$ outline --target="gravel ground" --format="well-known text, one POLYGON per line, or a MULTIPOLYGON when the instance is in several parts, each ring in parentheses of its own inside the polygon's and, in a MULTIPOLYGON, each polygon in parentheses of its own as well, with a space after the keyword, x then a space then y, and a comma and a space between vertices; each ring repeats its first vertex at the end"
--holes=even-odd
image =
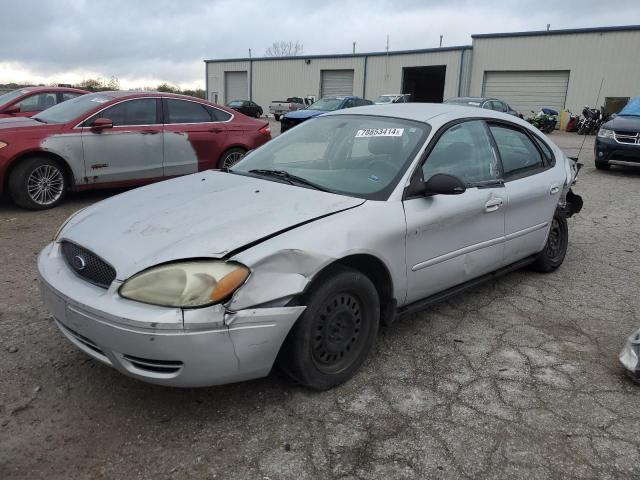
MULTIPOLYGON (((214 388, 182 390, 162 388, 132 380, 86 357, 62 337, 39 302, 35 257, 69 213, 118 192, 72 194, 61 208, 43 212, 23 212, 5 201, 0 204, 0 417, 0 479, 98 479, 369 479, 444 478, 581 479, 638 478, 640 474, 640 405, 637 386, 625 376, 616 359, 626 336, 639 325, 640 223, 638 216, 640 171, 617 169, 607 172, 595 171, 592 157, 593 136, 588 138, 581 159, 585 164, 576 190, 585 200, 584 212, 570 220, 570 245, 565 264, 549 276, 521 270, 381 329, 374 353, 354 380, 325 394, 294 387, 277 374, 261 380, 214 388)), ((583 138, 572 134, 553 134, 553 139, 572 155, 583 138)))

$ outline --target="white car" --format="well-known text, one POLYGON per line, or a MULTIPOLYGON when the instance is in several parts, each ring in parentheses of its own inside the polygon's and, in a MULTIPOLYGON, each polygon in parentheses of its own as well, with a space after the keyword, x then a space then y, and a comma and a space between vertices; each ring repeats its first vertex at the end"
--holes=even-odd
POLYGON ((170 386, 205 386, 267 376, 276 360, 293 379, 314 389, 329 389, 353 376, 372 349, 380 323, 390 325, 396 316, 419 309, 479 282, 527 265, 548 273, 561 266, 568 246, 567 218, 581 209, 582 200, 570 190, 578 171, 576 163, 533 127, 518 118, 489 110, 447 105, 412 104, 360 107, 332 112, 303 124, 253 151, 231 169, 206 171, 130 191, 88 207, 69 218, 37 259, 44 301, 63 334, 86 354, 135 378, 170 386))

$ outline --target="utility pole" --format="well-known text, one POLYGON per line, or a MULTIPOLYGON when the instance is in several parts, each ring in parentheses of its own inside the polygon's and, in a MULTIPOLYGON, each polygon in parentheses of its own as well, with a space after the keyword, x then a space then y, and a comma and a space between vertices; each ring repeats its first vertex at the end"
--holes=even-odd
POLYGON ((251 48, 248 49, 249 55, 249 59, 253 58, 252 57, 252 52, 251 48))
POLYGON ((440 35, 440 38, 439 47, 442 47, 443 37, 443 35, 440 35))
POLYGON ((354 40, 353 44, 353 48, 352 53, 355 54, 356 52, 356 43, 354 40))

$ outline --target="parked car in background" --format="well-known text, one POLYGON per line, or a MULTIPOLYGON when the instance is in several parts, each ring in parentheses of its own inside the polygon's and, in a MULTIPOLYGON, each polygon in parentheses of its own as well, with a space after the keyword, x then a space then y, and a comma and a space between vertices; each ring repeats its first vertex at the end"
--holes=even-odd
POLYGON ((63 102, 88 93, 87 91, 73 88, 61 87, 27 87, 19 89, 0 95, 0 118, 29 117, 63 102))
POLYGON ((51 208, 61 201, 66 191, 138 185, 208 169, 230 167, 246 153, 271 139, 268 123, 237 114, 232 110, 192 97, 155 92, 133 92, 119 91, 89 94, 64 102, 27 119, 0 119, 0 193, 7 191, 16 204, 29 209, 51 208))
POLYGON ((618 114, 604 123, 598 131, 594 148, 596 169, 609 169, 611 165, 640 167, 640 97, 633 97, 618 114))
POLYGON ((306 109, 288 113, 281 118, 281 132, 284 132, 297 125, 309 119, 327 112, 360 106, 372 105, 374 102, 355 96, 342 96, 338 97, 329 97, 323 98, 312 104, 306 109))
POLYGON ((443 103, 449 104, 469 106, 492 110, 516 116, 520 116, 517 111, 512 108, 505 102, 501 100, 493 98, 477 97, 455 97, 447 100, 443 103))
POLYGON ((263 112, 262 108, 254 102, 249 100, 233 100, 227 104, 227 108, 228 107, 245 115, 252 117, 259 118, 262 116, 263 112))
POLYGON ((63 335, 85 354, 133 378, 168 386, 189 387, 215 385, 266 376, 276 361, 298 383, 317 390, 327 390, 352 378, 374 348, 380 323, 391 324, 397 314, 409 313, 527 264, 540 272, 552 272, 562 264, 568 247, 567 217, 580 210, 581 199, 570 190, 577 173, 577 164, 533 127, 518 118, 487 110, 418 103, 337 110, 300 126, 251 153, 228 171, 209 171, 130 191, 87 207, 69 218, 38 258, 42 297, 63 335))
POLYGON ((307 107, 311 102, 301 97, 290 97, 285 100, 275 100, 271 103, 269 107, 269 111, 274 117, 276 121, 279 121, 282 116, 286 113, 303 109, 307 108, 307 107))
POLYGON ((375 104, 380 104, 401 103, 409 103, 411 95, 409 94, 383 94, 376 98, 374 101, 375 104))

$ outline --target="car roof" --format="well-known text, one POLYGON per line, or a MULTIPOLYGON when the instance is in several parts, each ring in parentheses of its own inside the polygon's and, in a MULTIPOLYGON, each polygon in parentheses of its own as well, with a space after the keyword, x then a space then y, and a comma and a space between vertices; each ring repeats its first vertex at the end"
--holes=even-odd
POLYGON ((15 89, 18 90, 23 91, 31 93, 43 91, 54 92, 67 92, 88 93, 92 93, 85 90, 80 89, 71 87, 60 87, 38 86, 34 86, 30 87, 27 87, 15 89))
POLYGON ((453 101, 453 100, 458 101, 473 102, 471 101, 480 102, 488 100, 493 100, 493 98, 489 97, 453 97, 447 100, 448 101, 453 101))
POLYGON ((494 118, 529 127, 528 123, 512 115, 496 111, 461 105, 438 103, 402 103, 386 105, 373 105, 357 107, 329 112, 324 115, 351 115, 356 114, 398 118, 417 121, 431 124, 436 127, 453 120, 467 118, 494 118))

